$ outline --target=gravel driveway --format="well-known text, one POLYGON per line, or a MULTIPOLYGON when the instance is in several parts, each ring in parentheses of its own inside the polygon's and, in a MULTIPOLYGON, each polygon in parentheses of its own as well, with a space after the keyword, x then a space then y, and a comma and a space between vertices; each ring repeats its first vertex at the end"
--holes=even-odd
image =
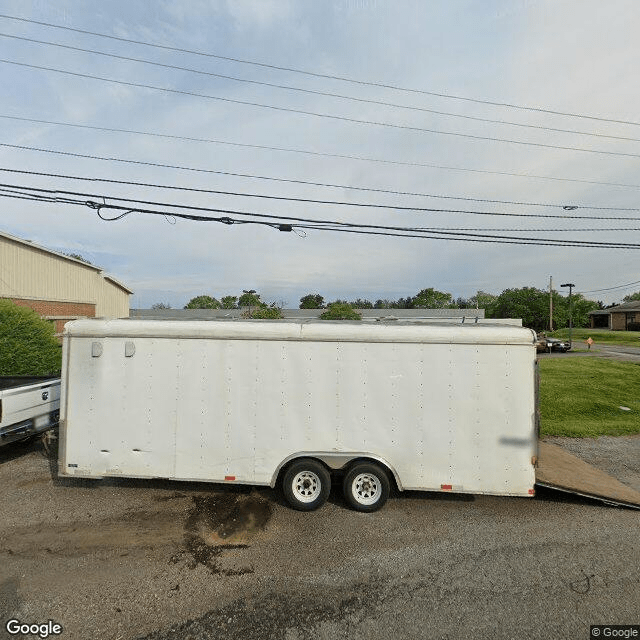
MULTIPOLYGON (((319 512, 302 513, 286 508, 278 492, 163 481, 105 481, 59 480, 52 476, 50 461, 36 447, 0 455, 0 602, 3 622, 12 616, 26 622, 56 621, 64 627, 62 638, 121 640, 132 638, 174 639, 199 638, 285 639, 308 638, 589 638, 589 624, 640 621, 640 550, 638 542, 640 511, 609 507, 581 498, 541 489, 534 499, 409 492, 395 497, 377 514, 359 514, 348 509, 337 491, 319 512)), ((637 487, 640 480, 638 437, 559 443, 619 475, 622 481, 637 487)))

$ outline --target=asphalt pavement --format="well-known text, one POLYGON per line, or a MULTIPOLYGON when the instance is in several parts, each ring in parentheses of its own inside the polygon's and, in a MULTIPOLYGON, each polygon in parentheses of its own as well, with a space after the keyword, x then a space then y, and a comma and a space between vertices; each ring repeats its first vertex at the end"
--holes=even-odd
MULTIPOLYGON (((406 638, 509 638, 588 639, 590 623, 640 623, 640 546, 638 542, 639 512, 543 489, 533 499, 412 492, 392 497, 382 511, 367 515, 350 511, 335 487, 329 502, 317 512, 301 513, 286 507, 279 491, 176 482, 119 480, 89 481, 55 478, 55 466, 34 447, 0 455, 0 618, 38 624, 50 620, 63 626, 62 638, 184 640, 190 638, 270 639, 343 638, 391 639, 406 638)), ((609 468, 625 470, 623 482, 640 482, 640 437, 630 437, 604 460, 609 468)), ((598 464, 607 441, 590 452, 590 461, 598 464)))

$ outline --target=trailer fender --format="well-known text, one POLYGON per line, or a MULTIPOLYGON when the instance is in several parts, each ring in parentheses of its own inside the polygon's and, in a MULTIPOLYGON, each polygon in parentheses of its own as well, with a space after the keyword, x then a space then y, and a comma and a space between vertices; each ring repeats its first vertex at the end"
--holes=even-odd
POLYGON ((380 456, 366 452, 318 452, 302 451, 287 456, 277 467, 271 479, 270 484, 271 488, 275 488, 281 471, 292 461, 299 458, 310 458, 318 460, 324 464, 332 471, 337 471, 342 469, 346 466, 355 461, 369 461, 376 462, 382 465, 391 472, 393 476, 399 491, 404 490, 399 476, 396 470, 387 460, 380 456))

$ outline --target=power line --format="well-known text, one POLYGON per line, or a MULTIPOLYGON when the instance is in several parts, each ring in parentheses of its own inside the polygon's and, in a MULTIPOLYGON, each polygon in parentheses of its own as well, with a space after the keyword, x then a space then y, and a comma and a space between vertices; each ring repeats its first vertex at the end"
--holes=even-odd
POLYGON ((426 133, 456 137, 481 141, 489 141, 548 149, 565 150, 601 155, 634 158, 640 158, 640 154, 570 146, 541 143, 489 136, 485 136, 440 130, 403 124, 398 124, 381 121, 362 119, 339 115, 292 108, 201 93, 121 80, 44 66, 4 59, 0 59, 0 63, 88 79, 125 86, 140 88, 174 94, 220 101, 225 103, 267 109, 280 112, 291 113, 349 123, 389 128, 420 133, 426 133))
MULTIPOLYGON (((107 183, 190 192, 210 194, 307 203, 384 209, 405 211, 471 213, 466 210, 396 205, 389 205, 348 201, 327 200, 260 194, 253 192, 243 192, 187 187, 157 183, 153 183, 92 177, 17 169, 0 167, 0 172, 4 172, 81 181, 107 183)), ((623 211, 640 211, 640 208, 609 207, 585 205, 565 205, 554 203, 543 203, 489 199, 421 193, 420 196, 437 199, 459 200, 483 203, 493 203, 536 207, 559 208, 566 210, 584 209, 588 210, 623 211)), ((473 213, 480 213, 488 215, 503 215, 499 212, 479 212, 473 211, 473 213)), ((598 219, 592 216, 575 216, 587 219, 598 219)), ((572 216, 562 215, 553 217, 566 218, 572 216)), ((546 217, 534 215, 529 217, 546 217)), ((637 218, 622 218, 632 220, 637 218)))
POLYGON ((276 228, 282 231, 291 231, 295 228, 334 231, 350 230, 351 232, 408 237, 416 237, 514 244, 530 244, 552 246, 630 249, 640 249, 640 244, 612 242, 573 240, 558 240, 542 238, 524 238, 462 232, 440 231, 426 228, 379 225, 303 218, 217 208, 201 207, 171 203, 149 203, 145 201, 107 196, 98 196, 103 202, 76 198, 92 198, 96 195, 18 185, 0 184, 0 197, 15 197, 16 193, 7 190, 23 190, 27 196, 32 196, 34 200, 86 206, 96 211, 103 220, 113 221, 118 220, 134 212, 174 217, 195 221, 212 221, 230 225, 237 224, 259 224, 276 228), (249 217, 249 219, 239 219, 226 216, 216 217, 190 214, 165 210, 174 208, 193 211, 237 215, 249 217), (132 206, 131 203, 151 204, 164 207, 163 211, 132 206), (123 212, 112 218, 107 218, 100 212, 104 209, 123 212), (126 201, 125 205, 112 204, 106 200, 126 201))
POLYGON ((501 119, 495 119, 455 113, 423 107, 419 107, 380 100, 362 98, 354 96, 256 80, 212 72, 182 66, 163 63, 135 57, 121 55, 48 41, 9 34, 0 32, 1 37, 39 44, 126 61, 144 64, 166 69, 181 71, 242 83, 302 93, 317 96, 331 97, 349 101, 420 112, 486 123, 506 125, 510 126, 561 133, 565 133, 616 140, 640 142, 640 138, 607 134, 571 129, 551 127, 517 122, 501 119))
POLYGON ((577 293, 592 293, 612 290, 625 288, 631 286, 640 284, 640 281, 637 281, 629 283, 600 289, 585 291, 581 291, 577 293))
MULTIPOLYGON (((457 240, 470 242, 493 243, 517 245, 532 245, 545 246, 568 247, 577 248, 578 246, 582 248, 593 248, 626 249, 635 247, 629 247, 617 245, 613 245, 604 247, 596 246, 587 243, 579 245, 565 243, 569 241, 560 241, 556 242, 552 241, 545 242, 531 241, 524 239, 520 241, 496 240, 485 239, 457 238, 449 237, 445 238, 433 237, 415 234, 405 234, 363 230, 357 230, 345 228, 328 228, 320 228, 326 231, 331 231, 369 235, 389 236, 411 238, 423 238, 453 240, 457 240)), ((309 227, 306 225, 297 225, 298 228, 304 229, 308 228, 321 229, 318 227, 309 227)))
POLYGON ((494 101, 446 93, 406 87, 382 82, 368 81, 338 75, 328 74, 298 68, 282 66, 195 50, 125 38, 77 28, 5 14, 0 14, 2 18, 99 37, 111 40, 171 51, 183 53, 275 70, 349 83, 361 86, 370 86, 421 95, 426 95, 448 99, 526 111, 571 117, 611 123, 640 126, 640 122, 563 111, 506 102, 494 101))
POLYGON ((327 157, 393 165, 439 169, 444 170, 476 173, 490 175, 496 175, 564 182, 630 188, 639 189, 640 184, 632 184, 553 176, 469 168, 420 162, 403 161, 369 157, 349 154, 341 154, 317 151, 305 149, 243 143, 232 141, 176 135, 145 131, 73 123, 31 118, 0 114, 1 118, 34 123, 77 128, 107 132, 126 133, 154 137, 177 140, 225 145, 243 148, 248 148, 302 154, 320 157, 327 157))
MULTIPOLYGON (((0 143, 0 147, 12 148, 80 158, 156 167, 243 178, 288 183, 379 193, 425 197, 433 197, 429 194, 349 185, 307 181, 239 173, 219 171, 215 170, 126 159, 91 155, 4 143, 0 143)), ((604 220, 636 220, 640 218, 613 216, 585 216, 569 214, 558 215, 546 214, 523 214, 504 212, 487 212, 441 209, 427 209, 422 210, 442 212, 472 213, 478 215, 486 215, 516 217, 604 220)), ((129 184, 139 186, 156 186, 160 188, 177 189, 188 191, 201 191, 191 188, 166 186, 149 183, 136 183, 127 181, 105 180, 94 178, 86 178, 90 181, 99 181, 129 184)), ((82 180, 82 177, 0 168, 0 171, 82 180)), ((205 193, 212 190, 200 190, 205 193)))

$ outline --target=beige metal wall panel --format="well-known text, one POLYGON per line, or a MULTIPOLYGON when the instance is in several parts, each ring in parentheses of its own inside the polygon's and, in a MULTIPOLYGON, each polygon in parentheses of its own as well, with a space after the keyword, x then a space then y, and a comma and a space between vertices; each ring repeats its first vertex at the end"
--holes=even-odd
POLYGON ((85 266, 78 262, 73 262, 38 249, 0 237, 0 269, 2 276, 0 283, 0 293, 6 297, 13 297, 80 302, 93 302, 90 293, 94 287, 97 269, 89 265, 85 266))
POLYGON ((92 265, 85 265, 79 261, 72 260, 21 241, 17 241, 0 235, 0 297, 65 302, 96 304, 96 316, 110 318, 129 317, 129 293, 110 280, 105 279, 100 269, 92 265))
POLYGON ((108 318, 128 318, 129 314, 129 294, 117 285, 106 279, 100 274, 96 274, 96 283, 95 287, 96 299, 96 316, 108 318))

